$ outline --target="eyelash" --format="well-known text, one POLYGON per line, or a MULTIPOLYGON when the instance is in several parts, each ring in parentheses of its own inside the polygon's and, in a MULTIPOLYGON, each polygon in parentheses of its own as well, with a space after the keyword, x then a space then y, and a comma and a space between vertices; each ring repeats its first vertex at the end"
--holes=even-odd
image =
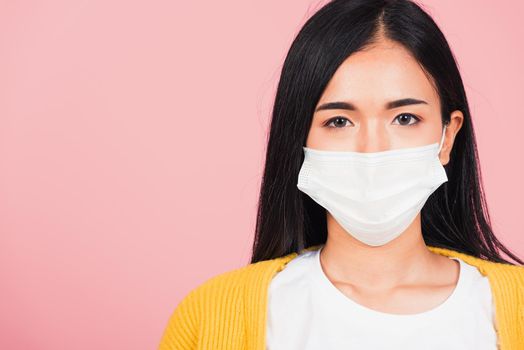
MULTIPOLYGON (((329 129, 338 130, 336 129, 341 129, 344 127, 339 127, 329 126, 332 122, 338 119, 341 119, 349 121, 349 119, 339 116, 338 116, 328 120, 328 121, 323 125, 329 129)), ((412 126, 417 125, 420 121, 421 119, 415 115, 410 113, 402 113, 397 116, 393 119, 396 120, 399 116, 406 115, 407 115, 411 117, 417 121, 415 123, 402 125, 403 126, 412 126)), ((400 125, 402 124, 397 124, 400 125)))

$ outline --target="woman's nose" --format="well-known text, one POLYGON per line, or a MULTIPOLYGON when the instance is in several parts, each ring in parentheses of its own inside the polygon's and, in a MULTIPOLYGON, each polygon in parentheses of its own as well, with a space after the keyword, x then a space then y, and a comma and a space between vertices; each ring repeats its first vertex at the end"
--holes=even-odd
POLYGON ((363 153, 378 152, 389 150, 391 145, 389 138, 389 136, 384 128, 374 126, 370 126, 362 125, 359 129, 356 134, 356 146, 354 151, 363 153))

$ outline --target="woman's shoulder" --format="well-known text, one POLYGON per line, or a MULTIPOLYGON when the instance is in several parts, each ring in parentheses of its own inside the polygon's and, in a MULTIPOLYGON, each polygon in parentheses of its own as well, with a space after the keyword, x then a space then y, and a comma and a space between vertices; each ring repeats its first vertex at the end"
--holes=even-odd
MULTIPOLYGON (((251 263, 244 266, 220 273, 207 279, 189 291, 178 304, 169 319, 160 343, 159 350, 176 349, 190 349, 198 337, 199 332, 204 331, 200 328, 207 325, 220 324, 233 315, 242 315, 246 310, 246 304, 253 304, 267 293, 267 286, 275 273, 282 269, 286 262, 290 261, 297 254, 293 253, 282 257, 251 263)), ((209 329, 205 332, 214 331, 209 329)))
MULTIPOLYGON (((479 270, 483 275, 487 276, 491 284, 492 288, 496 288, 496 292, 506 295, 513 295, 516 299, 522 303, 524 303, 524 299, 521 298, 524 294, 524 266, 520 265, 515 265, 507 263, 490 261, 481 259, 479 263, 479 270)), ((524 304, 522 304, 522 308, 524 308, 524 304)))
POLYGON ((224 296, 234 292, 236 288, 250 287, 251 289, 257 285, 261 285, 268 284, 275 274, 283 269, 286 264, 303 252, 319 248, 319 245, 305 248, 298 252, 292 252, 282 256, 247 264, 241 267, 220 273, 209 278, 191 291, 193 294, 206 294, 212 292, 214 293, 220 291, 224 296))
POLYGON ((479 263, 481 272, 483 271, 486 276, 490 277, 492 283, 500 284, 502 286, 506 289, 514 287, 519 293, 524 294, 524 265, 515 265, 507 263, 498 262, 483 260, 479 263))
POLYGON ((239 289, 244 288, 251 281, 256 278, 260 278, 268 274, 274 265, 276 259, 272 259, 255 263, 251 263, 241 267, 219 273, 209 278, 189 292, 196 295, 203 296, 212 293, 215 298, 225 297, 239 292, 239 289))
POLYGON ((501 279, 524 286, 524 265, 515 265, 503 262, 497 262, 482 258, 452 249, 432 246, 427 247, 433 252, 449 257, 456 257, 471 265, 475 266, 484 275, 490 277, 493 279, 501 279))

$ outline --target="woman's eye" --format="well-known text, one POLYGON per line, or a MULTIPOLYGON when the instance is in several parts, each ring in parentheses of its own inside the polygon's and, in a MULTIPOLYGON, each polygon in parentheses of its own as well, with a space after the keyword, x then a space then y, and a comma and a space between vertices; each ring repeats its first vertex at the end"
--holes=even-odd
POLYGON ((399 120, 399 124, 402 125, 412 125, 417 124, 420 120, 421 119, 412 114, 408 113, 403 113, 399 115, 393 120, 399 120), (408 122, 412 120, 414 120, 413 124, 408 122))
POLYGON ((338 129, 342 128, 346 126, 346 123, 344 122, 350 122, 349 119, 342 117, 336 117, 329 120, 328 121, 325 125, 326 127, 338 129))
MULTIPOLYGON (((420 118, 410 113, 403 113, 399 115, 393 119, 399 121, 398 125, 403 125, 408 126, 417 124, 420 122, 420 118)), ((346 118, 338 116, 340 117, 335 117, 328 120, 324 125, 329 128, 334 129, 341 129, 349 125, 347 123, 352 124, 350 120, 346 118)))

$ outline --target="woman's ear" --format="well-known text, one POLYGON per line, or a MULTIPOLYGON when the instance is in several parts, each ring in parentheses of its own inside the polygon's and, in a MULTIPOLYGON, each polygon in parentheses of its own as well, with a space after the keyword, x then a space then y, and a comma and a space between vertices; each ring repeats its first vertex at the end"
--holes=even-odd
POLYGON ((439 158, 443 166, 444 165, 448 164, 450 159, 450 154, 453 147, 455 138, 463 123, 463 114, 460 110, 456 110, 451 113, 449 122, 445 130, 445 134, 439 158))

